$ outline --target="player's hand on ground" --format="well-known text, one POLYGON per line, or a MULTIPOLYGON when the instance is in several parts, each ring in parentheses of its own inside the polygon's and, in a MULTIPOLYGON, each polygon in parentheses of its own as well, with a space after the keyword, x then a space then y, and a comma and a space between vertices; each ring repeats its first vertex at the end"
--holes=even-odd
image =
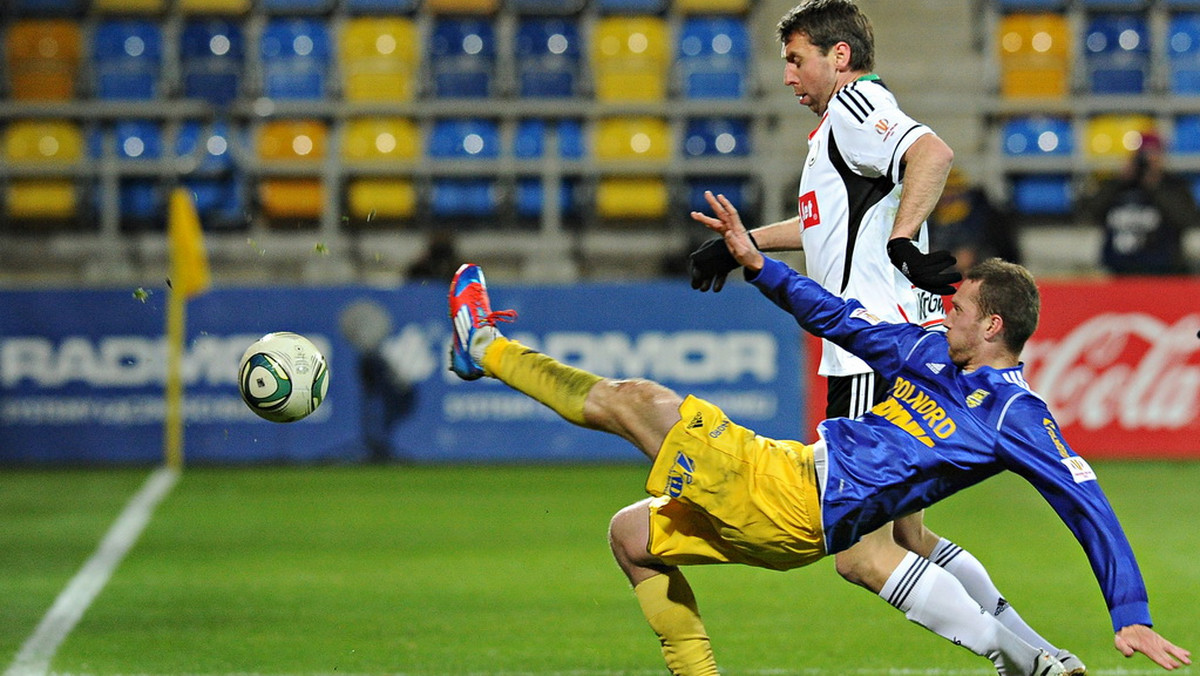
POLYGON ((957 261, 953 255, 944 250, 934 251, 927 254, 921 252, 909 238, 899 237, 890 240, 887 244, 887 252, 892 263, 917 287, 930 292, 942 295, 952 295, 957 290, 951 285, 962 280, 962 275, 953 267, 957 261))
POLYGON ((1146 625, 1128 625, 1115 634, 1114 645, 1125 657, 1130 657, 1140 652, 1165 669, 1172 670, 1191 663, 1189 651, 1174 645, 1146 625))
MULTIPOLYGON (((710 191, 705 191, 705 198, 713 212, 713 217, 696 211, 691 212, 691 217, 722 237, 729 253, 737 263, 754 272, 762 269, 763 257, 745 227, 736 208, 724 195, 715 195, 710 191)), ((693 286, 696 286, 695 275, 693 275, 693 286)), ((724 280, 724 275, 722 275, 722 285, 724 280)))

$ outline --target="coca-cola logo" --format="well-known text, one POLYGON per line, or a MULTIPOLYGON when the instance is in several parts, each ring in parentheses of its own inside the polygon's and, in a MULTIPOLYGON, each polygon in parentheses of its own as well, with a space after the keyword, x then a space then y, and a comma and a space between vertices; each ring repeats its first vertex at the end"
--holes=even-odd
POLYGON ((1042 396, 1061 425, 1087 430, 1114 428, 1123 431, 1175 430, 1200 423, 1200 343, 1197 339, 1200 315, 1187 315, 1173 322, 1141 312, 1115 312, 1098 314, 1070 328, 1061 337, 1030 340, 1024 353, 1027 378, 1035 392, 1042 396))

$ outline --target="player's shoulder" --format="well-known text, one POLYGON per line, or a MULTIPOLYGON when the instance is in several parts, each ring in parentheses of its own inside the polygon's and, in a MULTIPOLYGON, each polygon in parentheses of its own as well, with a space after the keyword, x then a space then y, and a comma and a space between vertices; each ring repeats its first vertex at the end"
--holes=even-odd
POLYGON ((897 109, 898 105, 894 96, 879 79, 858 79, 844 86, 835 95, 829 107, 832 117, 839 122, 854 125, 863 125, 873 118, 880 111, 897 109))

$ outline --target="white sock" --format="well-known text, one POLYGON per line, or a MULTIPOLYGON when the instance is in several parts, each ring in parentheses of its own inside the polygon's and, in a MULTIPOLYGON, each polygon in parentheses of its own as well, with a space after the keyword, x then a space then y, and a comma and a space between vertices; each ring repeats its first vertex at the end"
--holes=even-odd
POLYGON ((487 348, 496 337, 502 334, 493 326, 484 326, 476 329, 475 333, 468 347, 468 351, 471 358, 476 364, 482 364, 483 356, 487 348))
POLYGON ((1000 593, 982 564, 971 553, 942 537, 931 553, 930 560, 956 577, 974 600, 1020 638, 1031 645, 1044 649, 1053 654, 1058 654, 1058 649, 1041 636, 1028 625, 1000 593))
POLYGON ((1003 676, 1026 676, 1039 657, 1039 651, 1020 639, 975 602, 954 576, 915 553, 909 552, 893 572, 879 593, 880 597, 903 612, 909 620, 949 640, 991 660, 1003 676))

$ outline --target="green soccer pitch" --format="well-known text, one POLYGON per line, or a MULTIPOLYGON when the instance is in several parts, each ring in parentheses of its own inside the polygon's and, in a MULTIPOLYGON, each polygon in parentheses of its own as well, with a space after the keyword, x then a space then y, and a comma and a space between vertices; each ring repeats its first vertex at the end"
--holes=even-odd
MULTIPOLYGON (((607 520, 621 507, 643 497, 644 465, 608 466, 189 468, 153 513, 146 529, 51 658, 50 673, 107 675, 360 674, 652 675, 665 673, 655 641, 606 545, 607 520)), ((938 676, 994 673, 988 663, 913 625, 878 598, 839 579, 830 560, 786 574, 725 565, 687 569, 724 673, 759 675, 877 674, 938 676)), ((931 527, 979 556, 1019 612, 1050 640, 1079 654, 1095 674, 1159 674, 1146 658, 1125 659, 1113 649, 1108 614, 1081 549, 1033 489, 1012 475, 1002 475, 934 507, 926 516, 931 527)), ((92 470, 5 470, 0 479, 0 668, 6 669, 150 473, 148 469, 92 470)), ((1096 463, 1096 469, 1140 557, 1158 630, 1183 647, 1200 649, 1200 463, 1096 463)))

